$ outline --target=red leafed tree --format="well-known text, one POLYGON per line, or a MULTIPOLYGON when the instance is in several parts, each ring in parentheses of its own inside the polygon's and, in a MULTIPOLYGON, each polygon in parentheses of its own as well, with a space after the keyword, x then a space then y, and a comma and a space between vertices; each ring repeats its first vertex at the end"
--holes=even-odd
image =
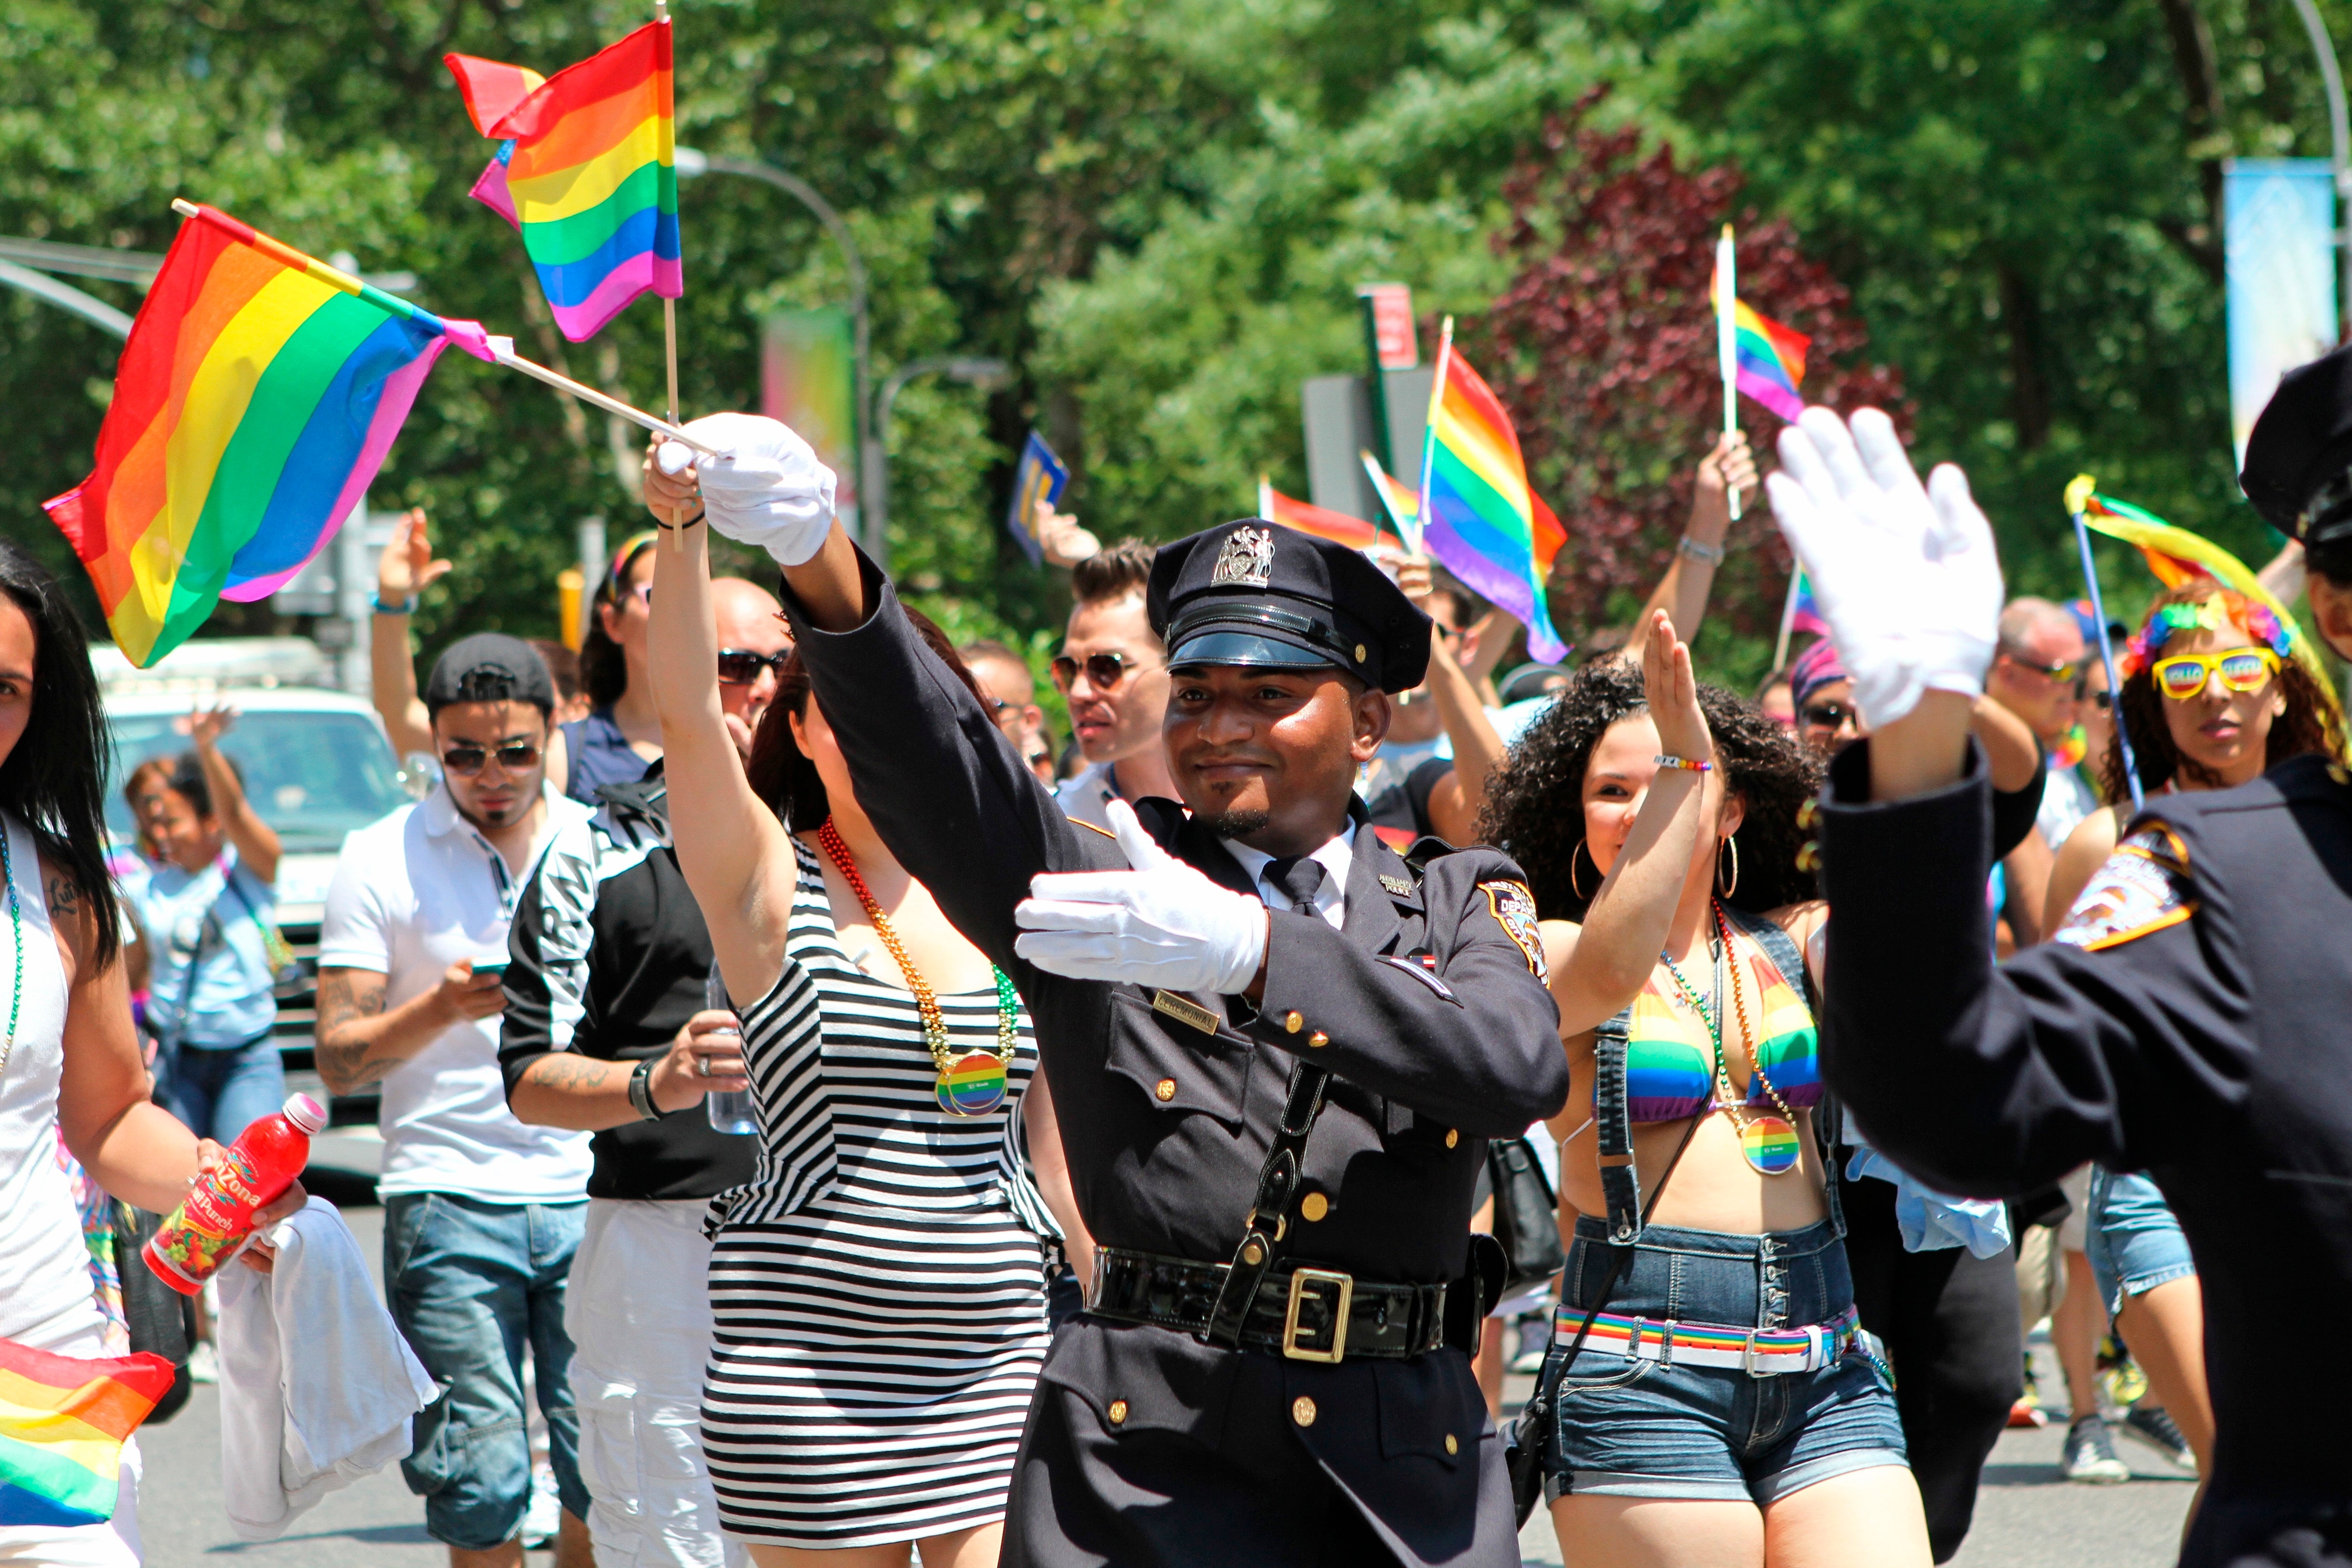
MULTIPOLYGON (((1909 416, 1897 370, 1861 363, 1867 338, 1843 284, 1800 252, 1789 225, 1732 207, 1745 178, 1730 165, 1685 171, 1665 144, 1644 153, 1638 129, 1602 131, 1588 123, 1602 88, 1547 123, 1540 144, 1527 153, 1504 187, 1514 218, 1491 242, 1520 265, 1510 286, 1481 321, 1457 326, 1457 339, 1511 412, 1535 488, 1559 516, 1569 534, 1548 588, 1553 618, 1565 637, 1584 637, 1624 613, 1623 594, 1645 597, 1666 568, 1690 508, 1696 463, 1721 430, 1722 395, 1710 287, 1717 239, 1727 218, 1736 224, 1738 294, 1755 310, 1811 338, 1801 391, 1809 403, 1886 408, 1908 438, 1909 416)), ((1743 632, 1771 631, 1785 591, 1790 558, 1761 495, 1747 494, 1709 608, 1743 632)), ((1740 421, 1766 469, 1781 419, 1743 395, 1740 421)))

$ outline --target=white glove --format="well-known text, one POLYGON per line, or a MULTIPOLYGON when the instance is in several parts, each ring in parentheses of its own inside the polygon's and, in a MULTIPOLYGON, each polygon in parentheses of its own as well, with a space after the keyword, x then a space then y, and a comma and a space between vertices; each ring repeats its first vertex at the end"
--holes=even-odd
POLYGON ((683 428, 726 457, 714 459, 672 439, 662 442, 656 458, 667 475, 697 466, 706 520, 716 531, 739 542, 762 548, 785 567, 803 564, 815 554, 828 534, 835 514, 835 474, 820 461, 807 441, 782 423, 759 416, 730 412, 698 419, 683 428))
POLYGON ((1266 951, 1269 918, 1260 900, 1222 888, 1190 865, 1165 853, 1150 838, 1126 801, 1113 801, 1108 807, 1110 826, 1133 870, 1039 874, 1032 879, 1031 897, 1016 906, 1016 954, 1050 973, 1075 978, 1129 983, 1173 990, 1239 994, 1254 980, 1266 951))
POLYGON ((1887 416, 1876 409, 1857 410, 1849 426, 1830 410, 1811 406, 1778 437, 1782 468, 1766 479, 1775 518, 1812 582, 1815 600, 1853 684, 1856 701, 1869 725, 1881 728, 1909 714, 1927 689, 1979 696, 1995 649, 2004 588, 1990 527, 1958 466, 1939 464, 1924 490, 1887 416))

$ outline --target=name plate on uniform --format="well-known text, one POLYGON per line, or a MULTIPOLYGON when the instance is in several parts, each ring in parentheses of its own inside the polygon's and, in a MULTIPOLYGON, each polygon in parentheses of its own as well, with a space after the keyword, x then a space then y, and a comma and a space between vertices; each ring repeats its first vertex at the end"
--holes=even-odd
POLYGON ((1150 1005, 1154 1011, 1174 1018, 1201 1031, 1214 1036, 1223 1021, 1215 1014, 1184 996, 1162 989, 1154 991, 1150 1005))

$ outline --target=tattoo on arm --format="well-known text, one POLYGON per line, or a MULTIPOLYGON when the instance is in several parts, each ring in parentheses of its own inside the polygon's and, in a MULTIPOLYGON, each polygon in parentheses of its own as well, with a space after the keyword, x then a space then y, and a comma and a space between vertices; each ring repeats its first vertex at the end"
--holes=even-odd
POLYGON ((622 1064, 583 1058, 572 1051, 552 1052, 531 1062, 523 1073, 521 1081, 560 1093, 590 1094, 608 1092, 626 1089, 626 1074, 615 1075, 612 1069, 622 1064))
POLYGON ((367 1060, 373 1042, 359 1037, 351 1026, 383 1013, 386 978, 365 970, 322 970, 317 992, 316 1057, 319 1071, 331 1091, 342 1092, 383 1079, 397 1062, 367 1060))

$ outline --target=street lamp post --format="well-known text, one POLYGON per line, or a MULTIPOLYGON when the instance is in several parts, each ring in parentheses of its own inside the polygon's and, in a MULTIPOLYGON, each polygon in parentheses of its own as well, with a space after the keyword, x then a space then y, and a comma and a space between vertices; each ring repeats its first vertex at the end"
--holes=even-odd
MULTIPOLYGON (((983 388, 1003 384, 1010 376, 1010 366, 996 359, 953 356, 921 358, 902 367, 885 382, 876 401, 873 447, 874 457, 869 465, 866 501, 871 508, 871 539, 878 542, 887 525, 888 502, 887 428, 896 398, 908 382, 924 374, 941 374, 957 382, 983 388)), ((876 544, 868 544, 868 552, 887 567, 887 562, 876 544)))
POLYGON ((2347 321, 2352 321, 2352 124, 2347 124, 2347 98, 2340 66, 2324 21, 2313 0, 2295 0, 2296 7, 2318 60, 2329 119, 2332 159, 2338 198, 2339 309, 2347 321))
POLYGON ((675 169, 681 179, 709 173, 727 174, 759 180, 796 198, 819 219, 842 251, 848 279, 853 329, 853 400, 859 439, 860 530, 868 553, 887 566, 882 514, 871 499, 887 481, 880 445, 871 428, 870 328, 867 277, 862 257, 845 218, 810 184, 785 169, 760 161, 710 155, 681 145, 674 150, 675 169))

